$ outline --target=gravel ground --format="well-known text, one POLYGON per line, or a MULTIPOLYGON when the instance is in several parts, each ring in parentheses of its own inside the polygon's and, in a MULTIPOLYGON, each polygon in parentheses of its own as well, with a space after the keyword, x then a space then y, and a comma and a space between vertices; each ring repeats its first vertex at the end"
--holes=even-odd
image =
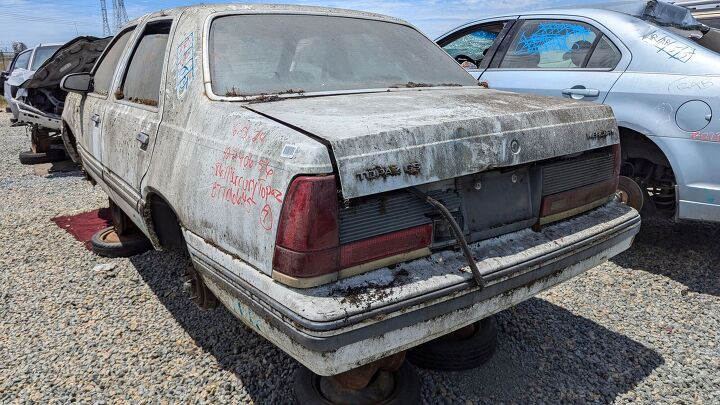
MULTIPOLYGON (((29 148, 24 129, 8 128, 8 114, 0 114, 0 333, 0 402, 178 402, 291 403, 291 380, 298 363, 238 322, 224 309, 202 313, 184 298, 179 277, 187 263, 182 256, 151 252, 128 259, 98 258, 49 220, 55 216, 77 213, 105 206, 106 197, 76 173, 41 177, 17 161, 18 152, 29 148), (93 270, 100 264, 108 264, 103 271, 93 270)), ((445 373, 421 371, 423 401, 427 403, 720 403, 720 225, 653 220, 646 221, 633 249, 584 275, 498 315, 500 346, 497 354, 485 367, 465 372, 445 373)))

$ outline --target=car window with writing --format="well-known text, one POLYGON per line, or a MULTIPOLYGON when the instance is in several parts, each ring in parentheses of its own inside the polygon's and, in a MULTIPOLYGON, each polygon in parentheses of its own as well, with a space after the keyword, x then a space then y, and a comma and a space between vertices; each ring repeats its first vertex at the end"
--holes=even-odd
POLYGON ((511 44, 501 64, 501 68, 540 69, 556 69, 581 68, 597 36, 597 32, 588 25, 583 23, 557 20, 531 20, 524 23, 511 44))
POLYGON ((442 46, 445 51, 458 61, 462 65, 467 68, 477 68, 483 60, 488 50, 495 42, 505 23, 484 24, 472 31, 442 46))

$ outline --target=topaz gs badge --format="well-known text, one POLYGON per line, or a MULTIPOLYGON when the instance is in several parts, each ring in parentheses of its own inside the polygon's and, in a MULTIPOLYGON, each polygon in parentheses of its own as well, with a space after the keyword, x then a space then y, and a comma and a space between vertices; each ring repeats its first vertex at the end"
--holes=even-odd
POLYGON ((419 162, 414 162, 401 167, 394 164, 386 166, 382 166, 378 165, 355 174, 357 180, 362 181, 364 180, 369 181, 378 179, 399 176, 404 173, 408 175, 419 175, 421 170, 421 166, 419 162))
POLYGON ((614 130, 600 130, 586 135, 587 139, 593 140, 596 139, 603 139, 614 135, 614 130))

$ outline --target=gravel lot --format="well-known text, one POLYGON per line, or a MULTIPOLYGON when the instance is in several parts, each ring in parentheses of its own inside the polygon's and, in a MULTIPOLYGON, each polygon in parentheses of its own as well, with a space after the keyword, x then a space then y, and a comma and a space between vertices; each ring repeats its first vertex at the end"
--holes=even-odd
MULTIPOLYGON (((17 155, 30 144, 23 128, 8 128, 8 114, 0 114, 0 357, 0 402, 164 402, 291 403, 291 379, 297 363, 237 321, 224 309, 202 313, 184 298, 179 277, 186 263, 182 257, 153 251, 128 259, 102 259, 85 250, 81 244, 49 221, 54 216, 72 214, 106 206, 106 196, 76 174, 36 176, 31 167, 19 165, 17 155), (95 266, 106 263, 116 266, 108 271, 94 271, 95 266)), ((588 273, 499 315, 500 347, 488 366, 467 372, 447 373, 420 371, 424 401, 428 403, 651 403, 720 403, 720 225, 653 220, 646 221, 633 249, 588 273)))

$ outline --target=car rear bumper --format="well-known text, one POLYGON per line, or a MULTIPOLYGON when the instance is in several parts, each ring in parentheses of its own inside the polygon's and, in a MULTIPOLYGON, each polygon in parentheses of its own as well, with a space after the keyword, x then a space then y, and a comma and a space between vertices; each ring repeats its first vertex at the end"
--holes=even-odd
POLYGON ((428 259, 419 259, 391 269, 381 269, 329 285, 308 290, 296 290, 273 282, 271 278, 213 248, 190 232, 185 232, 192 258, 209 286, 234 315, 317 374, 334 375, 420 344, 458 329, 512 306, 585 271, 629 248, 640 227, 639 214, 630 208, 616 203, 610 203, 587 214, 546 227, 540 232, 524 230, 470 245, 488 285, 482 290, 477 287, 460 254, 448 251, 436 253, 428 259))

